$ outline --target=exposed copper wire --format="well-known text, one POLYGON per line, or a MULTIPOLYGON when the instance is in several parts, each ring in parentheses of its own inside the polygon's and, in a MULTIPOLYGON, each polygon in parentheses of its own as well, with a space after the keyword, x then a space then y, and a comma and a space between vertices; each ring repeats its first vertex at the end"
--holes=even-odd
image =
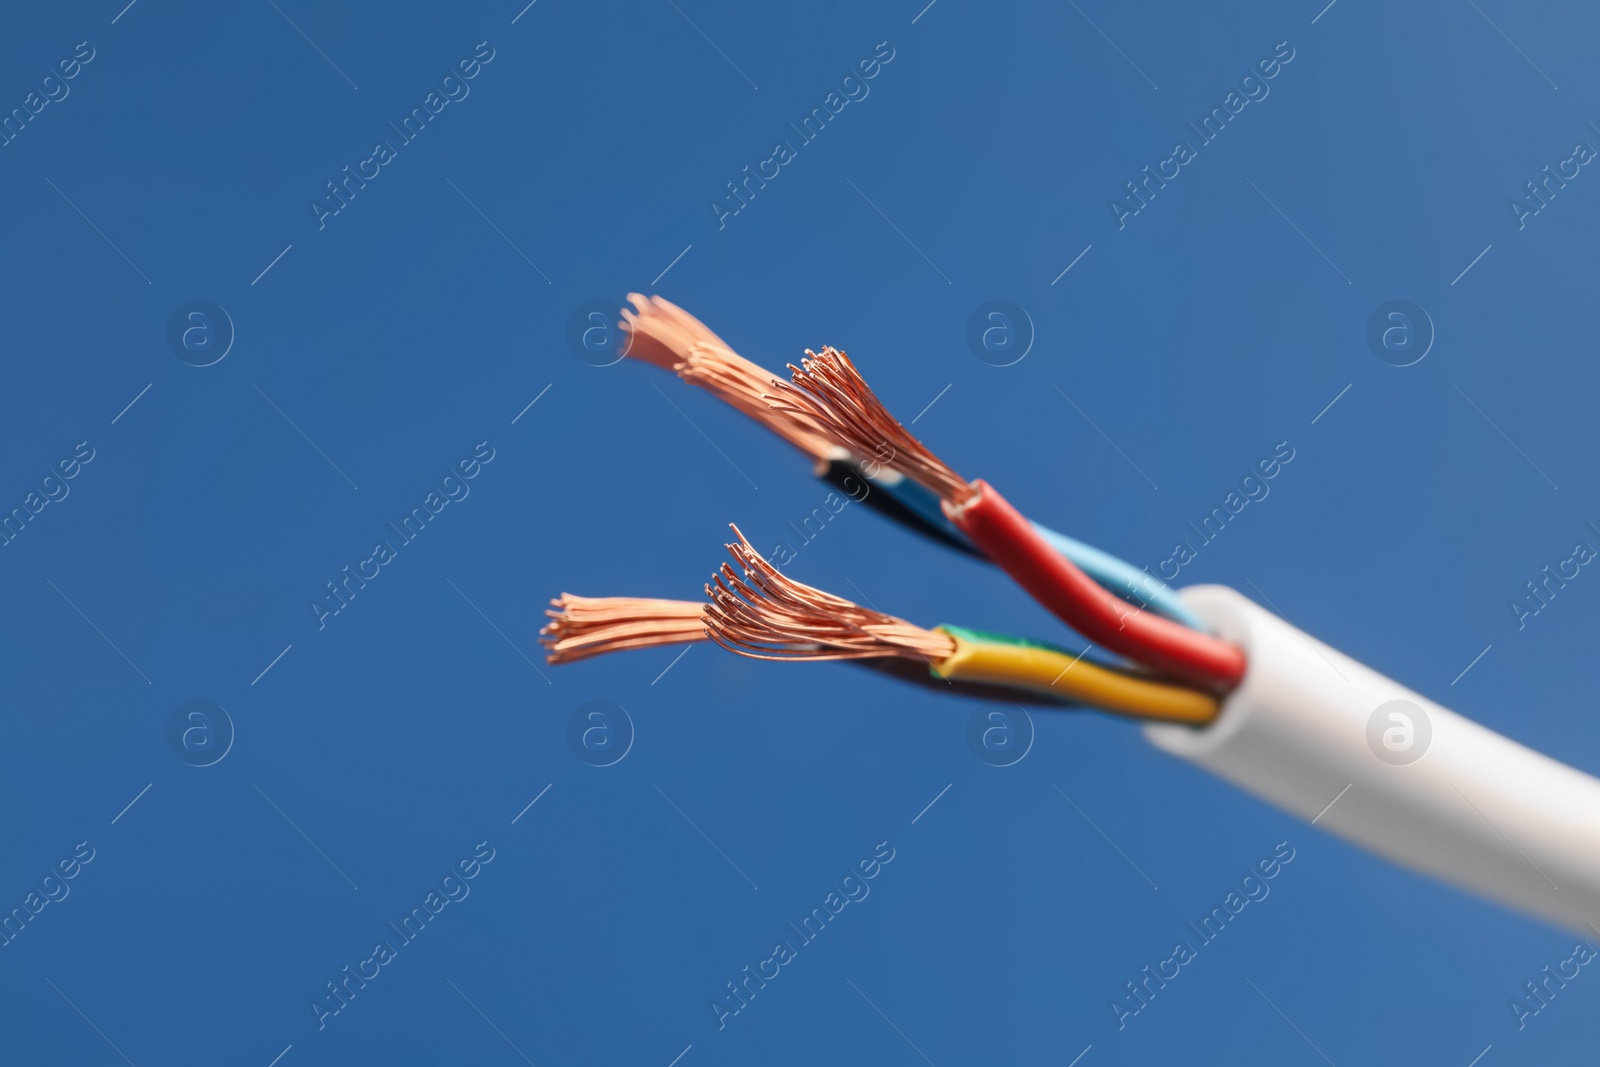
POLYGON ((783 660, 793 659, 834 660, 894 656, 931 661, 943 660, 956 653, 956 640, 947 634, 918 627, 906 621, 868 609, 786 577, 759 554, 736 526, 731 526, 737 541, 726 546, 738 567, 724 563, 705 588, 710 601, 705 613, 706 634, 716 643, 740 655, 760 659, 783 660))
POLYGON ((808 350, 800 368, 789 364, 792 383, 777 382, 765 398, 770 407, 821 429, 832 444, 897 471, 936 492, 941 498, 959 506, 975 494, 975 490, 920 442, 907 428, 901 425, 874 394, 846 353, 826 346, 820 354, 808 350))
POLYGON ((699 642, 706 639, 703 617, 706 607, 703 603, 628 597, 590 598, 563 593, 546 613, 553 620, 540 631, 540 641, 545 647, 549 664, 561 664, 612 652, 665 645, 699 642))
POLYGON ((663 298, 633 293, 628 296, 636 309, 623 309, 621 329, 630 336, 623 354, 677 373, 685 382, 705 389, 817 460, 823 459, 833 445, 828 435, 801 414, 776 411, 764 399, 778 377, 733 351, 723 340, 692 315, 663 298))

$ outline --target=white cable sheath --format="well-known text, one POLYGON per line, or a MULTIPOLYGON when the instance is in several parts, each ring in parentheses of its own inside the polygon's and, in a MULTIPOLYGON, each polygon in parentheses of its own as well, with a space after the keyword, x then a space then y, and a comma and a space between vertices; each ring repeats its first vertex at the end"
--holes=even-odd
POLYGON ((1214 723, 1202 730, 1167 724, 1147 724, 1145 734, 1156 747, 1202 766, 1230 782, 1371 852, 1587 936, 1600 936, 1600 781, 1464 718, 1305 634, 1230 588, 1201 585, 1182 590, 1183 600, 1222 637, 1241 646, 1248 655, 1248 671, 1214 723))

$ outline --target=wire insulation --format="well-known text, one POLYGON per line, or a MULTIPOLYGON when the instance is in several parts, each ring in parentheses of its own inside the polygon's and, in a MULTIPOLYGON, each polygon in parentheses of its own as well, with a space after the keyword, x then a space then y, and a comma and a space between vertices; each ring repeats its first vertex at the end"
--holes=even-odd
POLYGON ((1058 553, 1074 563, 1101 586, 1134 604, 1144 606, 1191 629, 1205 632, 1206 626, 1183 602, 1174 589, 1148 573, 1107 552, 1030 520, 1033 529, 1058 553))
POLYGON ((982 479, 971 484, 972 494, 959 507, 946 502, 946 515, 1025 590, 1085 638, 1164 673, 1212 688, 1230 689, 1237 685, 1246 668, 1245 656, 1239 648, 1205 634, 1189 630, 1155 614, 1134 610, 1098 585, 1070 561, 1054 550, 1015 508, 982 479))
POLYGON ((1136 718, 1197 725, 1209 723, 1218 715, 1220 704, 1215 696, 1182 686, 1114 671, 1061 650, 1031 642, 999 639, 948 625, 938 628, 956 638, 956 653, 933 665, 934 673, 952 680, 1005 685, 1056 696, 1136 718))
POLYGON ((985 559, 968 538, 942 515, 937 498, 921 486, 895 472, 884 470, 877 476, 868 476, 844 450, 840 449, 839 454, 819 462, 816 476, 840 489, 853 500, 863 503, 903 527, 953 550, 978 559, 985 559))
MULTIPOLYGON (((819 476, 905 527, 957 551, 980 558, 987 558, 943 513, 938 496, 929 489, 895 471, 883 469, 876 475, 868 475, 845 453, 819 466, 819 476), (856 479, 854 486, 845 479, 856 479)), ((1073 562, 1100 585, 1131 603, 1148 608, 1193 629, 1205 630, 1197 616, 1186 607, 1176 591, 1156 577, 1107 552, 1030 520, 1031 525, 1054 549, 1073 562)))
MULTIPOLYGON (((1250 670, 1240 686, 1225 699, 1218 721, 1201 731, 1149 724, 1143 732, 1153 744, 1332 834, 1400 865, 1475 892, 1590 938, 1600 920, 1600 780, 1473 722, 1314 638, 1230 588, 1203 585, 1184 590, 1185 599, 1220 633, 1250 650, 1250 670)), ((1518 703, 1530 712, 1542 712, 1534 685, 1527 685, 1518 703)), ((1583 759, 1594 766, 1592 750, 1583 759)))

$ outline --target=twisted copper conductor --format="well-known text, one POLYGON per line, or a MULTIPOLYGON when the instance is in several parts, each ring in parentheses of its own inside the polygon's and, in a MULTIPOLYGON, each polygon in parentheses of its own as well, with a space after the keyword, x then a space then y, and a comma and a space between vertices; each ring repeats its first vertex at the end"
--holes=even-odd
POLYGON ((958 505, 975 495, 975 490, 900 424, 874 394, 846 353, 826 346, 820 354, 808 350, 800 368, 790 364, 792 383, 778 382, 764 398, 773 409, 822 429, 831 443, 867 460, 874 460, 935 491, 943 499, 958 505))
POLYGON ((693 316, 662 297, 628 294, 636 310, 623 309, 622 330, 630 335, 623 354, 674 372, 689 384, 699 386, 771 430, 814 459, 823 459, 833 445, 826 433, 802 415, 776 411, 763 399, 778 379, 768 371, 734 352, 723 340, 693 316))
POLYGON ((549 664, 560 664, 617 651, 702 641, 706 639, 703 617, 705 605, 693 602, 624 597, 591 598, 564 594, 551 601, 552 609, 545 613, 553 620, 540 631, 540 641, 545 647, 549 664))
POLYGON ((956 652, 956 641, 945 633, 927 630, 785 577, 755 550, 735 525, 731 527, 738 541, 726 546, 738 567, 724 563, 705 589, 710 601, 704 616, 707 636, 726 649, 751 658, 775 660, 803 659, 836 660, 892 656, 931 661, 945 660, 956 652))

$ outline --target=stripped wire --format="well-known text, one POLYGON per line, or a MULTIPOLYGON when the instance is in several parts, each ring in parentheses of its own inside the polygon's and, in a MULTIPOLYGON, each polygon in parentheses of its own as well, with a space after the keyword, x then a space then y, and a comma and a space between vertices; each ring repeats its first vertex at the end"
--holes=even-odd
POLYGON ((1050 705, 1084 705, 1136 719, 1202 725, 1216 718, 1220 705, 1212 694, 1094 663, 1082 654, 1013 637, 949 626, 928 630, 786 578, 769 565, 743 538, 728 547, 739 567, 724 565, 707 588, 711 599, 703 603, 627 598, 589 598, 562 594, 541 637, 551 663, 566 663, 615 651, 712 640, 744 657, 765 660, 846 660, 938 692, 971 698, 1050 705))
MULTIPOLYGON (((592 598, 564 594, 552 602, 551 621, 540 633, 550 664, 570 663, 612 652, 707 641, 703 617, 710 603, 624 597, 592 598)), ((856 659, 852 663, 940 695, 1059 708, 1080 703, 1061 690, 1023 689, 1002 680, 993 682, 943 678, 929 670, 928 661, 889 657, 856 659)))
POLYGON ((1087 576, 1077 565, 1060 554, 1018 511, 985 481, 965 481, 893 418, 843 351, 825 347, 820 354, 809 351, 801 367, 790 366, 792 383, 777 383, 768 401, 778 410, 823 428, 837 445, 859 454, 877 453, 885 464, 937 493, 945 515, 1036 600, 1088 639, 1164 674, 1225 691, 1237 686, 1247 666, 1243 652, 1235 646, 1152 613, 1133 610, 1087 576))
MULTIPOLYGON (((733 351, 722 339, 692 315, 662 297, 630 294, 634 310, 623 309, 621 328, 629 336, 623 354, 676 373, 686 382, 703 388, 794 445, 813 460, 815 473, 898 523, 961 552, 982 556, 982 552, 940 512, 938 498, 917 482, 889 468, 886 461, 896 453, 897 442, 886 439, 869 439, 853 450, 842 446, 807 413, 773 407, 768 399, 781 379, 733 351), (860 477, 869 482, 864 493, 843 480, 860 477)), ((1196 630, 1204 627, 1164 582, 1116 557, 1036 523, 1037 531, 1096 581, 1120 597, 1174 619, 1196 630)), ((900 436, 898 447, 919 450, 921 445, 907 433, 900 436)), ((877 403, 868 390, 864 400, 877 403)))

